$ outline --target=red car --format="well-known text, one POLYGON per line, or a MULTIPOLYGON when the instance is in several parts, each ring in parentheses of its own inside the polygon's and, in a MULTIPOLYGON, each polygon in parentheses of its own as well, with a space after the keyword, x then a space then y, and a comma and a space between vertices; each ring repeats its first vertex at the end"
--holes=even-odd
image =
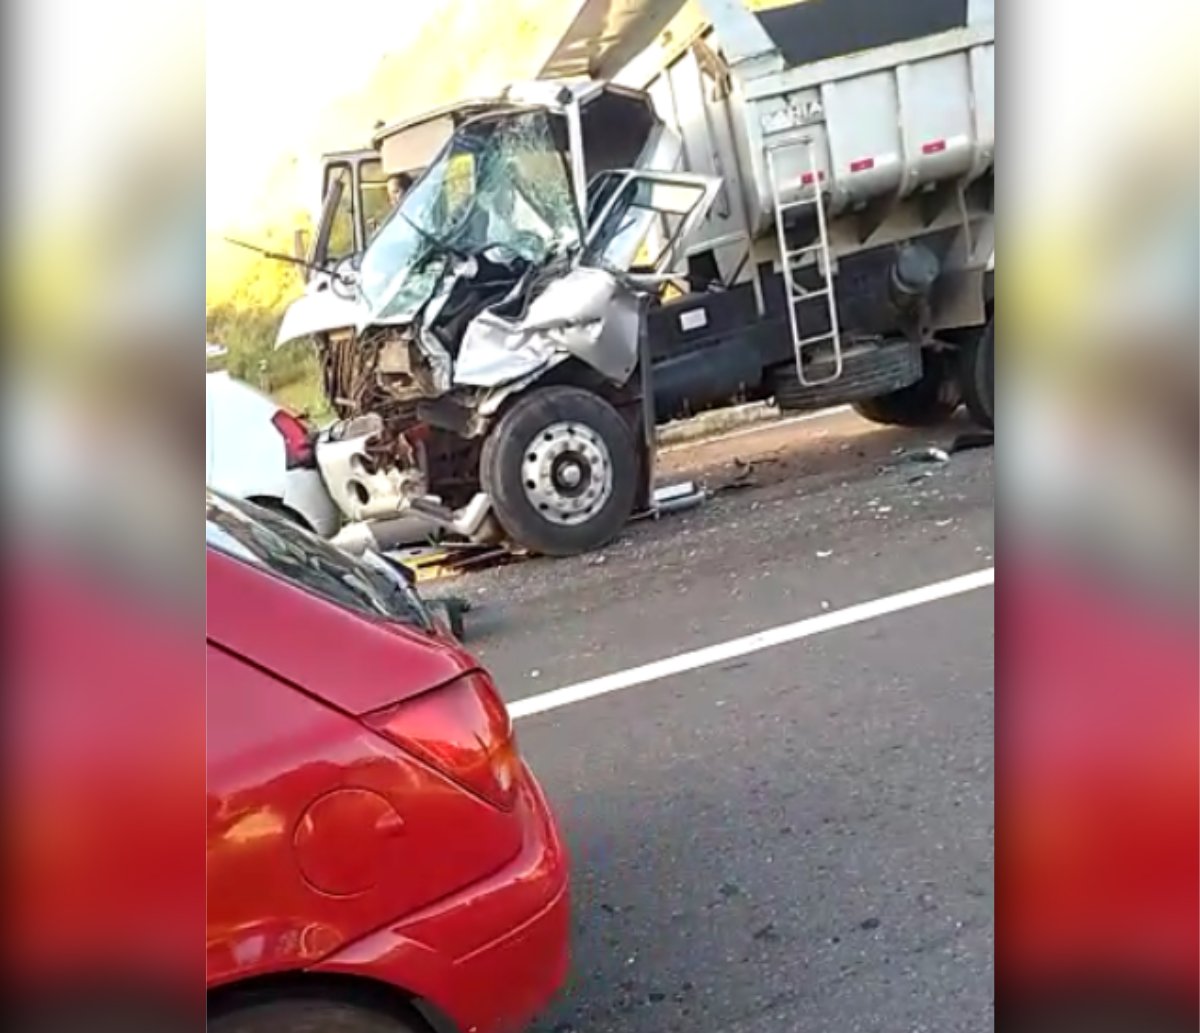
POLYGON ((1195 1030, 1200 1001, 1200 949, 1197 945, 1200 886, 1200 804, 1196 783, 1196 729, 1200 719, 1195 616, 1183 603, 1144 587, 1040 553, 1013 558, 1003 585, 997 630, 1017 644, 1007 656, 998 715, 998 987, 1018 1030, 1151 1032, 1195 1030))
POLYGON ((415 593, 387 565, 354 560, 265 511, 207 493, 207 865, 207 970, 209 1029, 215 1033, 443 1033, 505 1033, 523 1028, 560 988, 567 967, 568 901, 567 857, 543 793, 517 751, 507 710, 489 677, 468 654, 436 630, 415 593))

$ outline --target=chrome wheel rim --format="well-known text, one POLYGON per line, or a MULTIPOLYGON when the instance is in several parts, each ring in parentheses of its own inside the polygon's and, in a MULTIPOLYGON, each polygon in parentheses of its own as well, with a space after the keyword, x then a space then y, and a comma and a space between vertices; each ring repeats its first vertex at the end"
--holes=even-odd
POLYGON ((613 469, 610 453, 603 439, 591 428, 579 423, 563 422, 546 427, 525 448, 521 471, 522 483, 527 499, 536 511, 547 520, 562 525, 582 524, 599 512, 613 493, 613 469))

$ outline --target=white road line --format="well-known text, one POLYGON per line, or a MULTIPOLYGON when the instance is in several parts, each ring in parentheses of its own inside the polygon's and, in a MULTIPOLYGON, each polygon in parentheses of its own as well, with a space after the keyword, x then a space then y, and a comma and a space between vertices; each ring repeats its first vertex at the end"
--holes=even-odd
POLYGON ((659 454, 668 454, 705 445, 719 443, 744 436, 774 430, 792 425, 824 419, 852 411, 852 405, 839 405, 831 408, 780 419, 758 421, 751 425, 716 434, 712 436, 702 436, 658 448, 659 454))
POLYGON ((519 700, 510 704, 508 709, 514 720, 553 710, 590 699, 719 663, 822 633, 994 585, 996 570, 992 567, 765 630, 519 700))

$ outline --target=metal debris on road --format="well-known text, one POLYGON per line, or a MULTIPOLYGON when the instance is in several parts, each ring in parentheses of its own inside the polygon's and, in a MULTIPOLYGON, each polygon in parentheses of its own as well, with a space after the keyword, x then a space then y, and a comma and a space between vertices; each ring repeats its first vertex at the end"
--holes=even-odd
POLYGON ((931 463, 942 464, 950 461, 950 453, 939 447, 931 446, 906 453, 904 457, 906 462, 919 463, 931 463))
POLYGON ((637 515, 635 519, 649 517, 657 519, 663 515, 693 508, 703 503, 709 496, 709 492, 691 480, 677 484, 659 487, 654 490, 649 507, 645 512, 637 515))
POLYGON ((654 490, 652 501, 652 506, 656 509, 662 509, 683 503, 694 504, 703 500, 706 493, 691 480, 677 484, 659 487, 654 490))

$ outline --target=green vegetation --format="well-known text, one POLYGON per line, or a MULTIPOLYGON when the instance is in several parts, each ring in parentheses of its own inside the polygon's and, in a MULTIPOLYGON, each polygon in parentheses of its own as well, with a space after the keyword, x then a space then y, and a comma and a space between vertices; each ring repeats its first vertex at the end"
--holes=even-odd
MULTIPOLYGON (((271 394, 292 407, 319 419, 327 415, 328 407, 321 388, 319 366, 314 348, 297 341, 278 350, 273 345, 285 306, 304 289, 299 267, 240 249, 223 240, 209 240, 210 256, 215 249, 223 261, 209 261, 210 273, 206 294, 206 338, 229 348, 225 366, 232 375, 271 394), (214 264, 220 273, 213 275, 214 264)), ((274 251, 291 252, 280 231, 259 233, 247 239, 274 251)))

